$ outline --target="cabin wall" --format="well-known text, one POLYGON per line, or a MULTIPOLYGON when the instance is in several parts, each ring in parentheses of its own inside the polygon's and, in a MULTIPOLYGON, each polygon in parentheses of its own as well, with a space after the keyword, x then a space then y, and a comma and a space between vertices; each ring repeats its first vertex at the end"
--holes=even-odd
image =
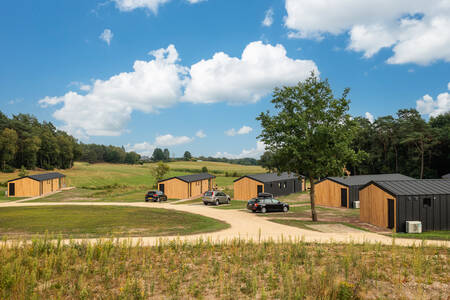
POLYGON ((383 190, 376 186, 372 184, 359 191, 360 211, 360 219, 361 221, 385 228, 388 228, 388 199, 394 199, 394 228, 396 227, 397 221, 397 200, 394 196, 387 193, 383 190))
POLYGON ((168 180, 158 183, 158 189, 161 190, 161 184, 164 184, 164 192, 170 200, 171 199, 184 199, 189 197, 189 187, 188 183, 185 182, 176 178, 175 178, 168 180))
POLYGON ((298 179, 289 179, 291 180, 273 181, 275 182, 265 183, 264 186, 264 190, 265 192, 273 194, 275 196, 289 195, 289 194, 303 191, 301 181, 300 183, 298 179))
POLYGON ((258 184, 262 186, 262 192, 265 192, 263 183, 256 181, 247 177, 244 177, 239 180, 234 182, 234 199, 241 200, 249 200, 256 197, 257 197, 258 192, 257 191, 258 184))
POLYGON ((347 189, 347 207, 349 207, 350 200, 349 193, 349 189, 347 186, 340 184, 328 179, 326 179, 315 185, 315 203, 318 205, 334 207, 341 207, 341 189, 347 189))
POLYGON ((12 181, 8 182, 8 197, 10 194, 10 190, 9 192, 10 184, 10 183, 14 183, 15 187, 15 193, 14 197, 33 197, 40 196, 40 184, 38 181, 25 177, 27 178, 22 178, 12 181))
POLYGON ((399 196, 397 205, 398 209, 398 216, 397 231, 404 232, 406 231, 406 221, 421 221, 423 231, 444 230, 450 230, 450 195, 423 195, 419 196, 399 196), (428 199, 427 198, 431 200, 431 206, 424 205, 424 199, 428 199))

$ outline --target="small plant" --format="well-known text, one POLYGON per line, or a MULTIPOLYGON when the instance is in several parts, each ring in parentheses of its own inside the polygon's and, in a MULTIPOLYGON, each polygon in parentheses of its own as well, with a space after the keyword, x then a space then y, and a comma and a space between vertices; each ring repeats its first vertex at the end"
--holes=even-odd
POLYGON ((203 166, 201 171, 203 172, 201 173, 207 173, 208 172, 208 168, 205 166, 203 166))
POLYGON ((29 175, 29 173, 23 165, 22 166, 18 175, 20 178, 25 177, 29 175))

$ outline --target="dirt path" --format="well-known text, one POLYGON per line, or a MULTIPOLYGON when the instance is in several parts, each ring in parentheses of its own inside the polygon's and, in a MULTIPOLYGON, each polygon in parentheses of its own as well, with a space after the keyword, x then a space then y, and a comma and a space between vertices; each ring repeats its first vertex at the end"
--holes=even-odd
MULTIPOLYGON (((281 241, 301 239, 307 242, 328 243, 350 243, 352 242, 357 243, 368 242, 373 243, 392 244, 392 238, 374 233, 361 231, 357 232, 353 231, 345 232, 324 233, 307 230, 271 222, 264 218, 243 210, 227 210, 204 206, 183 204, 173 205, 169 203, 147 203, 143 202, 129 203, 105 202, 60 202, 44 203, 34 202, 30 203, 25 202, 21 203, 0 203, 0 208, 5 207, 53 206, 58 205, 122 206, 143 207, 161 208, 187 212, 201 215, 227 222, 231 227, 221 231, 210 233, 178 237, 179 236, 170 236, 163 238, 168 240, 177 239, 188 241, 195 241, 200 238, 215 241, 229 241, 237 238, 240 239, 257 241, 268 240, 281 241)), ((124 238, 121 240, 129 240, 133 243, 139 243, 145 245, 154 245, 161 241, 161 237, 143 237, 139 238, 124 238)), ((423 241, 411 239, 396 239, 395 244, 405 246, 420 245, 423 241)), ((426 241, 426 244, 450 247, 450 242, 446 241, 426 241)), ((95 241, 98 239, 90 239, 90 241, 95 241)))

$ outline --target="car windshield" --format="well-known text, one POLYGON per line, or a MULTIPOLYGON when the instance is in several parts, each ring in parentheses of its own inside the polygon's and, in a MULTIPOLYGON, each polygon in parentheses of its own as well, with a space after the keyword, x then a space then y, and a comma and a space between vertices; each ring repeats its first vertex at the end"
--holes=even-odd
POLYGON ((204 196, 212 196, 213 194, 214 193, 210 191, 206 191, 208 192, 205 192, 204 196))
POLYGON ((148 191, 148 194, 155 194, 157 192, 155 191, 151 190, 153 191, 148 191))

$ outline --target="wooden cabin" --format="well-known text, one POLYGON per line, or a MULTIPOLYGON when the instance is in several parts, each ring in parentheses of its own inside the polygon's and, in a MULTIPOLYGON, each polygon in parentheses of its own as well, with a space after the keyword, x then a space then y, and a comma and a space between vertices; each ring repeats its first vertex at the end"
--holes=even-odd
POLYGON ((196 174, 180 176, 170 178, 162 180, 158 182, 158 189, 164 193, 170 199, 183 199, 202 196, 201 195, 205 192, 213 189, 215 176, 207 173, 199 173, 201 174, 196 174))
POLYGON ((56 172, 47 173, 34 175, 30 175, 25 177, 14 179, 7 182, 8 192, 8 197, 32 197, 41 196, 60 190, 65 186, 65 175, 56 172))
POLYGON ((420 221, 422 224, 422 231, 441 230, 450 230, 450 181, 443 179, 425 179, 421 180, 383 181, 372 181, 361 188, 359 192, 360 202, 360 220, 377 226, 386 228, 393 229, 397 232, 406 232, 406 221, 420 221))
POLYGON ((243 200, 249 200, 258 196, 259 193, 269 193, 275 196, 287 195, 293 193, 304 191, 306 188, 305 180, 304 176, 297 176, 292 173, 282 173, 279 175, 276 173, 264 173, 260 174, 253 174, 242 176, 234 181, 234 199, 243 200))
POLYGON ((359 200, 359 189, 370 181, 377 180, 391 181, 392 180, 411 180, 413 178, 399 174, 378 174, 374 175, 360 175, 341 177, 327 177, 320 181, 315 186, 315 203, 318 205, 333 207, 354 208, 354 202, 359 200))

